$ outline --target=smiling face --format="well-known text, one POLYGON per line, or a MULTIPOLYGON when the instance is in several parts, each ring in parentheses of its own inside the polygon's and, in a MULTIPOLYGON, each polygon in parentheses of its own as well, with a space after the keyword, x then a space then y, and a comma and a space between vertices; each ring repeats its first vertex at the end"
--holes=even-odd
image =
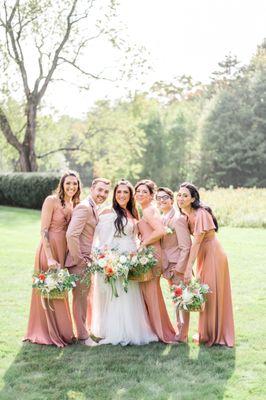
POLYGON ((121 184, 116 188, 115 195, 115 199, 121 208, 126 208, 131 196, 130 193, 130 189, 125 184, 121 184))
POLYGON ((156 198, 157 204, 159 208, 164 214, 168 213, 171 209, 173 205, 173 201, 169 194, 164 191, 159 190, 157 193, 156 198))
POLYGON ((97 204, 101 204, 107 199, 110 189, 110 185, 100 181, 94 185, 92 186, 90 191, 93 201, 97 204))
POLYGON ((149 188, 144 184, 142 184, 138 186, 135 192, 135 197, 137 202, 142 206, 148 205, 151 201, 152 201, 153 197, 149 190, 149 188))
POLYGON ((77 192, 79 188, 79 183, 77 177, 70 175, 68 176, 66 176, 66 177, 63 184, 64 195, 71 199, 77 192))
POLYGON ((177 196, 177 203, 180 209, 190 209, 191 207, 191 203, 193 203, 195 199, 195 198, 192 197, 190 191, 185 187, 180 187, 177 196))

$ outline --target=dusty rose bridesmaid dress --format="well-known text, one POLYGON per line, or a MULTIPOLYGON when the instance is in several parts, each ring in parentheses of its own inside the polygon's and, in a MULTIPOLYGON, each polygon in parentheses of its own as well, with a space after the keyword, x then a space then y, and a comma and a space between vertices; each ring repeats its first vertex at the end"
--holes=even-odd
MULTIPOLYGON (((151 245, 156 248, 156 250, 158 261, 157 265, 153 269, 153 274, 154 278, 146 282, 141 282, 140 286, 146 306, 150 323, 153 330, 162 342, 167 343, 172 343, 177 341, 176 337, 176 333, 173 327, 169 318, 160 285, 161 265, 161 247, 159 241, 151 245)), ((138 222, 138 227, 142 240, 144 240, 149 237, 153 230, 153 229, 143 218, 138 222)))
MULTIPOLYGON (((63 347, 72 342, 74 336, 73 331, 68 299, 60 300, 49 300, 49 304, 45 298, 44 300, 45 309, 41 301, 41 297, 36 292, 33 288, 27 333, 24 339, 34 343, 50 345, 55 345, 59 347, 63 347)), ((54 259, 59 262, 61 266, 64 266, 66 254, 66 240, 65 235, 67 227, 71 217, 71 211, 63 208, 59 202, 55 202, 51 221, 49 229, 49 241, 54 259)), ((48 269, 47 264, 47 259, 44 250, 42 240, 36 252, 35 261, 35 271, 45 271, 48 269)))
POLYGON ((199 274, 201 282, 208 284, 212 292, 207 295, 207 300, 204 311, 199 314, 198 337, 199 343, 205 343, 208 347, 216 344, 234 347, 234 325, 231 292, 230 280, 227 257, 216 236, 214 229, 215 227, 211 216, 207 210, 200 208, 189 215, 189 223, 191 233, 195 236, 199 235, 205 232, 204 238, 200 245, 200 248, 197 257, 197 273, 199 274))

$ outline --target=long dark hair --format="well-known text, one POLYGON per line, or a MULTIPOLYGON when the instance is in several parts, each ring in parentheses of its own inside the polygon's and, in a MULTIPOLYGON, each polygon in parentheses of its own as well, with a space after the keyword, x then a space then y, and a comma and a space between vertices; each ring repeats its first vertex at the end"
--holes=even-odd
POLYGON ((76 177, 78 184, 78 189, 72 199, 73 205, 74 208, 78 203, 79 205, 80 199, 81 189, 81 185, 78 173, 77 173, 73 171, 68 171, 64 173, 60 179, 58 186, 55 192, 59 198, 60 201, 62 205, 62 207, 65 207, 65 202, 64 198, 65 194, 64 189, 64 184, 65 180, 68 176, 72 176, 76 177))
POLYGON ((211 208, 207 205, 206 205, 201 202, 199 192, 197 188, 193 184, 188 182, 185 182, 180 185, 180 188, 183 187, 187 188, 189 191, 192 198, 194 198, 194 200, 192 204, 191 202, 191 207, 194 209, 204 208, 212 217, 215 226, 215 230, 217 233, 218 229, 218 223, 216 218, 213 213, 211 208))
POLYGON ((128 219, 126 211, 127 209, 135 219, 139 219, 139 215, 136 206, 134 196, 134 192, 133 185, 128 181, 124 179, 121 179, 115 186, 114 188, 112 204, 113 208, 117 215, 117 217, 114 222, 116 230, 116 234, 120 235, 124 234, 125 235, 124 229, 128 222, 128 219), (128 188, 130 193, 130 197, 126 207, 126 210, 121 207, 120 206, 116 200, 116 193, 119 186, 120 185, 124 185, 128 188))

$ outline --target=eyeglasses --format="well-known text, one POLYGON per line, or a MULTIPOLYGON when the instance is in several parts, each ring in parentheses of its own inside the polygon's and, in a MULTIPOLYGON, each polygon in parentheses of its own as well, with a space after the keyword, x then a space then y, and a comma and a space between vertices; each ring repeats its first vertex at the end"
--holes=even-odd
POLYGON ((156 196, 156 201, 160 202, 161 201, 166 201, 171 198, 170 197, 169 195, 164 195, 162 196, 156 196))

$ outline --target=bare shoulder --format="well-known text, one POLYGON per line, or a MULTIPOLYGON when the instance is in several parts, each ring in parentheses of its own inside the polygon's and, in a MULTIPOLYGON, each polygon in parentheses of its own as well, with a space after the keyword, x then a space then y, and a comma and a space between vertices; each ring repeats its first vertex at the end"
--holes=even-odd
POLYGON ((160 219, 160 214, 158 210, 153 206, 150 206, 146 208, 143 211, 143 215, 144 219, 148 219, 156 217, 159 217, 160 219))
POLYGON ((46 197, 44 201, 43 206, 52 207, 56 206, 54 205, 59 205, 61 204, 59 198, 55 195, 50 195, 46 197))

